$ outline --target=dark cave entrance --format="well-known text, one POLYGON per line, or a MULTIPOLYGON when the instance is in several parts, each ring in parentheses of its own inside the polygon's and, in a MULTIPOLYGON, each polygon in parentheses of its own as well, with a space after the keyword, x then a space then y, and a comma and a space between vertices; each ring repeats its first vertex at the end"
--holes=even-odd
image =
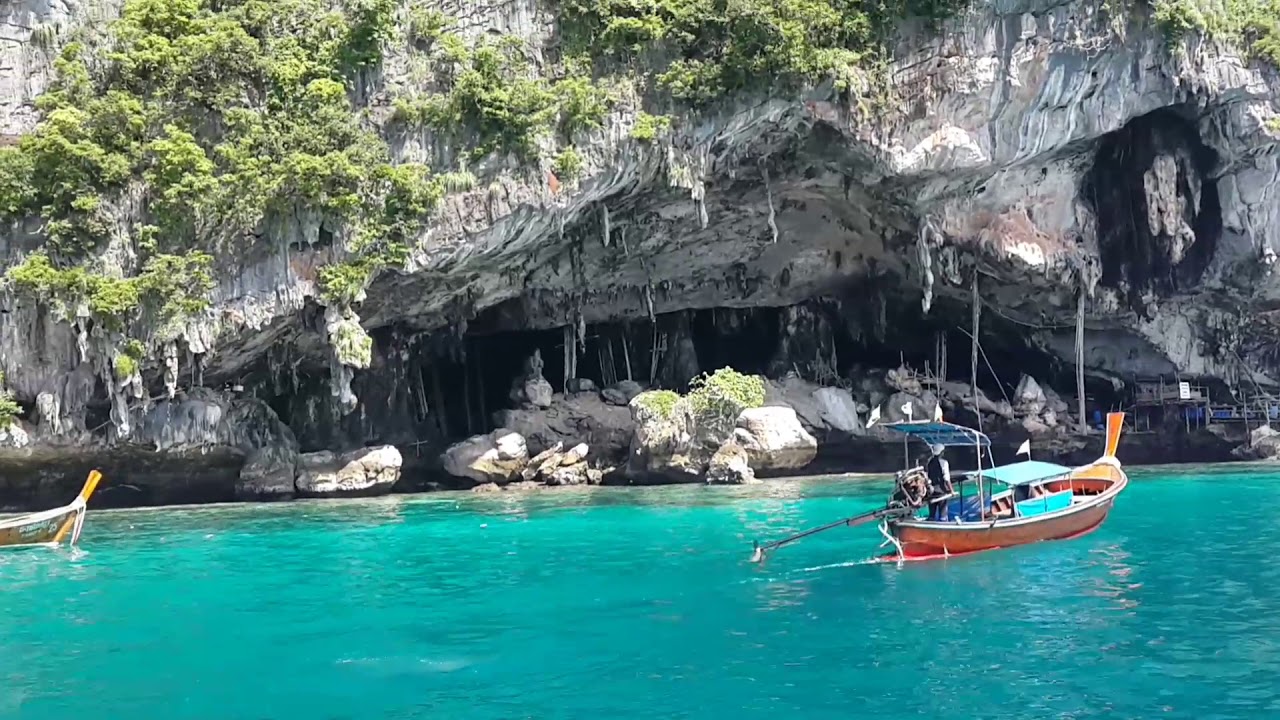
MULTIPOLYGON (((564 327, 531 330, 496 321, 496 310, 481 313, 461 336, 452 329, 423 334, 400 328, 375 331, 374 363, 368 370, 357 372, 352 388, 360 399, 359 409, 345 416, 333 411, 325 373, 316 367, 294 391, 282 390, 267 401, 296 433, 304 451, 386 443, 422 448, 422 457, 433 458, 448 444, 498 428, 499 412, 517 408, 511 394, 535 351, 542 359, 541 374, 558 396, 570 391, 590 392, 631 378, 642 386, 684 390, 694 376, 724 367, 777 380, 791 373, 818 385, 846 387, 859 396, 860 378, 904 365, 924 375, 946 367, 945 381, 971 384, 971 310, 963 297, 940 296, 926 315, 911 285, 891 284, 891 290, 862 287, 838 297, 819 298, 791 307, 723 308, 682 311, 657 316, 656 324, 644 318, 587 324, 581 338, 564 327), (567 384, 565 341, 576 341, 576 379, 591 382, 567 384)), ((993 402, 1012 397, 1024 372, 1071 403, 1075 394, 1074 367, 1033 344, 1024 330, 984 313, 976 384, 993 402)), ((953 420, 969 424, 977 419, 969 412, 957 412, 953 420)), ((563 423, 564 411, 554 407, 547 411, 550 420, 563 423)), ((1090 392, 1103 390, 1091 379, 1090 392)))
POLYGON ((1163 296, 1195 284, 1201 278, 1215 252, 1222 229, 1221 203, 1212 173, 1218 162, 1217 152, 1203 143, 1196 127, 1196 118, 1189 108, 1165 108, 1134 119, 1119 130, 1104 136, 1098 146, 1093 165, 1081 188, 1082 197, 1096 212, 1103 285, 1123 290, 1132 309, 1145 314, 1144 295, 1151 291, 1163 296))

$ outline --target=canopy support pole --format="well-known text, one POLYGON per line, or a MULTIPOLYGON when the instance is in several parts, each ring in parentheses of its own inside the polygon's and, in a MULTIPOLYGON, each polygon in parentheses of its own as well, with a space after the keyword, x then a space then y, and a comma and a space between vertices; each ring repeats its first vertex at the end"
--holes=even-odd
MULTIPOLYGON (((971 395, 973 403, 973 410, 978 420, 978 430, 982 433, 982 419, 977 398, 978 392, 977 381, 979 346, 978 341, 980 326, 981 302, 978 285, 978 272, 975 266, 972 284, 972 338, 971 361, 971 395)), ((982 512, 983 480, 981 469, 981 439, 975 436, 975 444, 977 451, 979 514, 982 512)), ((960 504, 963 513, 963 497, 960 504)))

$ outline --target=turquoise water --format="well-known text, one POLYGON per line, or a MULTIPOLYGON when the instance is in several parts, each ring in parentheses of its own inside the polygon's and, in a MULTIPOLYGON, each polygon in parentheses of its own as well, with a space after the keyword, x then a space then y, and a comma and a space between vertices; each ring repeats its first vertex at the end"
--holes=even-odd
POLYGON ((1105 527, 1084 538, 901 568, 854 563, 877 552, 878 534, 867 528, 829 532, 778 551, 764 568, 747 563, 751 537, 772 538, 881 503, 886 487, 879 482, 785 483, 734 489, 573 490, 502 496, 441 495, 345 502, 92 514, 79 552, 30 551, 0 555, 0 718, 250 719, 429 718, 907 718, 1262 718, 1280 713, 1280 522, 1261 505, 1280 477, 1238 467, 1228 472, 1139 473, 1105 527))

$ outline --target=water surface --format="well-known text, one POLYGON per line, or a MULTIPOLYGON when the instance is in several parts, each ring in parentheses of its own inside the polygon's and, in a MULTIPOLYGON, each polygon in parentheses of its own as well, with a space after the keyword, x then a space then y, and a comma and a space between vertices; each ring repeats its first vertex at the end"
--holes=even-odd
POLYGON ((748 563, 751 538, 770 539, 883 503, 883 482, 782 482, 751 488, 595 489, 491 496, 435 495, 361 501, 92 513, 79 552, 30 551, 0 555, 0 719, 188 718, 192 720, 398 718, 915 718, 1262 718, 1280 714, 1280 524, 1262 505, 1280 478, 1269 470, 1238 468, 1138 472, 1105 527, 1083 538, 900 568, 859 563, 878 552, 879 534, 867 527, 826 533, 778 551, 763 568, 748 563))

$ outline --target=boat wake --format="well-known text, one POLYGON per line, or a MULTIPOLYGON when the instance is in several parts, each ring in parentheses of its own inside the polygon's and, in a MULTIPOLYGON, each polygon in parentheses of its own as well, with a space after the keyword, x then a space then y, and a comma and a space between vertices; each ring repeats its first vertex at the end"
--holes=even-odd
POLYGON ((816 572, 824 570, 859 566, 875 564, 882 562, 876 557, 859 560, 826 564, 798 569, 793 572, 800 572, 798 573, 816 572))

